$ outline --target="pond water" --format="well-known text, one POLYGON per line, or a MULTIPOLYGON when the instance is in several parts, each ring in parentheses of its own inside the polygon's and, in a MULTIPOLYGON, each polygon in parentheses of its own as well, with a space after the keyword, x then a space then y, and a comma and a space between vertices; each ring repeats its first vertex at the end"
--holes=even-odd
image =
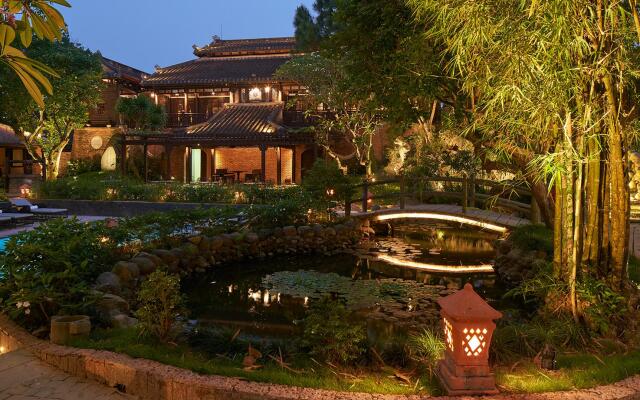
POLYGON ((223 326, 241 329, 246 333, 268 336, 287 336, 300 330, 300 322, 309 306, 320 298, 328 295, 339 298, 360 318, 365 320, 370 331, 377 335, 417 330, 437 324, 439 316, 435 301, 440 297, 459 289, 467 282, 472 282, 477 291, 486 298, 496 298, 495 276, 490 272, 470 273, 468 267, 478 268, 490 266, 495 253, 492 244, 497 236, 483 231, 455 228, 444 225, 405 224, 396 225, 392 236, 378 237, 374 240, 363 242, 352 254, 296 256, 234 264, 184 282, 192 318, 202 326, 223 326))

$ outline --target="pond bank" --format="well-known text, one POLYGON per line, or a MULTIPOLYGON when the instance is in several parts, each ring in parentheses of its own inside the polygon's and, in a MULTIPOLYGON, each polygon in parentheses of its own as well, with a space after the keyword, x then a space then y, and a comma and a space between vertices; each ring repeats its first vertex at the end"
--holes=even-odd
MULTIPOLYGON (((14 349, 26 349, 47 363, 73 376, 90 379, 109 386, 123 388, 126 393, 145 399, 171 400, 177 399, 224 398, 238 400, 271 399, 275 400, 318 399, 416 400, 426 398, 436 400, 455 399, 448 397, 432 397, 385 395, 343 392, 250 382, 241 379, 216 376, 204 376, 182 369, 165 365, 152 361, 132 358, 124 355, 106 351, 87 350, 55 345, 36 338, 11 321, 4 315, 0 314, 0 343, 13 343, 14 349)), ((640 398, 640 376, 637 375, 611 385, 601 386, 592 389, 563 392, 532 394, 505 394, 482 398, 489 400, 554 400, 558 399, 577 400, 591 399, 604 400, 630 400, 640 398)))

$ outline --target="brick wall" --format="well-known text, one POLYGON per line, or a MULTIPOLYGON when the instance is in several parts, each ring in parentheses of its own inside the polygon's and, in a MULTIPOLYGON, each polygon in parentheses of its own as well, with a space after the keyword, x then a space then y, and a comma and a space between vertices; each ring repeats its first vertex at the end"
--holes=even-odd
MULTIPOLYGON (((254 170, 261 170, 261 152, 256 146, 251 148, 216 148, 216 162, 215 169, 240 170, 250 173, 254 170)), ((171 175, 177 180, 184 180, 186 159, 185 147, 174 147, 171 154, 171 175)), ((292 180, 292 162, 293 150, 283 148, 281 151, 281 175, 283 183, 292 180)), ((277 180, 277 153, 275 148, 268 148, 266 154, 266 180, 275 183, 277 180)), ((202 149, 205 154, 207 169, 210 170, 211 157, 211 153, 210 149, 202 149)), ((298 150, 297 159, 297 174, 299 183, 300 171, 300 160, 301 150, 298 150)), ((242 181, 246 177, 243 171, 240 176, 242 181)))
MULTIPOLYGON (((117 128, 85 127, 87 128, 77 129, 74 132, 72 147, 72 152, 63 152, 61 159, 60 168, 60 172, 64 174, 69 161, 75 159, 91 158, 97 156, 101 157, 104 152, 111 144, 111 139, 121 131, 117 128), (100 137, 101 144, 99 148, 94 149, 92 145, 92 140, 97 137, 100 137)), ((96 138, 96 145, 98 141, 96 138)))

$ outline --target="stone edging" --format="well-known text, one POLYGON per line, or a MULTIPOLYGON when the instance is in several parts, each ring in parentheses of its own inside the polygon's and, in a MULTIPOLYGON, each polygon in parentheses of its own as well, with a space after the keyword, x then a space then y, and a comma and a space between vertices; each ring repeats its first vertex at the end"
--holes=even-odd
MULTIPOLYGON (((57 345, 35 338, 4 315, 0 313, 0 346, 4 347, 4 352, 25 348, 45 362, 75 377, 91 379, 111 387, 119 386, 127 393, 144 399, 163 400, 194 400, 199 399, 256 400, 260 399, 277 400, 309 399, 328 400, 354 399, 359 400, 415 400, 429 398, 425 396, 400 396, 343 392, 252 382, 237 378, 217 376, 204 376, 182 369, 143 359, 134 359, 128 356, 107 351, 79 349, 57 345)), ((600 400, 627 400, 640 399, 640 374, 611 385, 601 386, 592 389, 527 395, 507 394, 482 398, 489 400, 558 400, 562 399, 573 400, 595 399, 600 400)), ((471 398, 430 397, 434 400, 462 400, 471 398)))

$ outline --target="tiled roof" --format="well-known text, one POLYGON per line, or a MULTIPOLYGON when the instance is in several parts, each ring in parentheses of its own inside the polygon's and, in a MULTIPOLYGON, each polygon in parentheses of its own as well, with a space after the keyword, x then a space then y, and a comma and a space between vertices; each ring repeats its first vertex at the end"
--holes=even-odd
POLYGON ((224 40, 214 36, 212 43, 201 48, 194 46, 194 54, 199 57, 216 57, 238 55, 278 54, 289 54, 296 48, 296 41, 294 37, 265 38, 255 39, 246 39, 224 40))
POLYGON ((21 140, 14 132, 12 128, 6 125, 0 123, 0 147, 22 147, 24 146, 21 140))
POLYGON ((280 134, 283 130, 276 122, 279 121, 283 107, 283 103, 245 103, 243 104, 229 104, 211 118, 207 122, 187 128, 186 134, 217 138, 222 139, 260 139, 280 134))
POLYGON ((290 59, 290 55, 275 55, 271 56, 259 56, 212 58, 205 57, 168 67, 160 69, 143 81, 143 85, 152 87, 189 85, 202 86, 216 84, 224 84, 246 82, 255 83, 274 82, 273 76, 278 68, 290 59))
POLYGON ((149 74, 134 68, 102 56, 103 76, 107 78, 115 78, 126 79, 138 84, 140 84, 143 79, 149 75, 149 74))

